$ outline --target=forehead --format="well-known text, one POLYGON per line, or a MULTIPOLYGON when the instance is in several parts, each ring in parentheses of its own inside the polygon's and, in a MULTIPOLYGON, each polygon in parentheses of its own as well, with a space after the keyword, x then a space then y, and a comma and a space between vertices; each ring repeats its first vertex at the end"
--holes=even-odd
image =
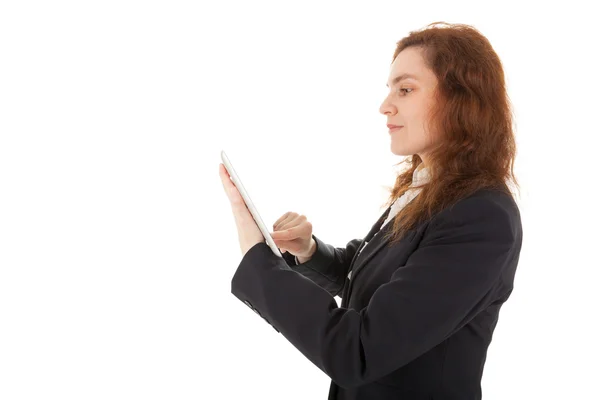
POLYGON ((403 50, 396 58, 391 65, 387 85, 388 86, 398 83, 401 79, 419 82, 425 84, 429 84, 435 81, 435 76, 431 70, 427 67, 421 53, 420 49, 411 47, 403 50))

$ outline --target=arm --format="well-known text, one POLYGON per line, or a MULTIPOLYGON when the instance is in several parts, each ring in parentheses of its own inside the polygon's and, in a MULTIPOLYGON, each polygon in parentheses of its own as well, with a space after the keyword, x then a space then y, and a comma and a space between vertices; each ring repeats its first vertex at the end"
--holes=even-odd
POLYGON ((336 296, 342 289, 349 271, 350 263, 363 239, 354 239, 348 242, 345 247, 336 247, 325 243, 314 235, 312 236, 316 244, 316 250, 310 259, 304 263, 296 264, 296 257, 286 252, 283 256, 288 265, 295 271, 308 278, 325 290, 332 296, 336 296))
MULTIPOLYGON (((498 297, 500 276, 507 267, 515 268, 522 236, 520 222, 514 211, 486 198, 468 198, 434 216, 420 245, 410 256, 405 265, 399 265, 389 281, 377 289, 366 307, 360 310, 340 308, 332 297, 304 276, 295 273, 263 243, 259 243, 247 252, 232 280, 232 293, 260 314, 289 340, 296 348, 340 386, 355 387, 381 378, 408 363, 429 350, 463 327, 498 297)), ((338 260, 327 265, 341 267, 342 263, 338 260)), ((352 249, 338 254, 347 258, 352 249)), ((333 249, 328 247, 326 253, 333 249)))

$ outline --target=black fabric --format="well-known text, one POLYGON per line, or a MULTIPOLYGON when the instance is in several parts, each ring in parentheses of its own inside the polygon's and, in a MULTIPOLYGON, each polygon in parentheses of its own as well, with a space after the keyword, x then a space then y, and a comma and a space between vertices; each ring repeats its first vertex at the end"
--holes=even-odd
POLYGON ((265 243, 256 244, 244 256, 232 279, 232 293, 261 316, 332 380, 328 399, 480 399, 482 395, 480 384, 487 352, 501 307, 511 294, 522 241, 522 230, 519 209, 510 195, 498 191, 482 190, 440 212, 407 233, 402 240, 390 246, 382 234, 391 228, 391 222, 379 230, 390 208, 381 216, 364 239, 353 239, 344 247, 333 247, 316 237, 317 251, 309 261, 296 266, 292 255, 285 254, 283 259, 275 255, 265 243), (341 293, 342 301, 340 308, 333 297, 341 293), (359 255, 358 250, 368 237, 369 243, 359 255), (351 279, 346 278, 351 269, 351 279))

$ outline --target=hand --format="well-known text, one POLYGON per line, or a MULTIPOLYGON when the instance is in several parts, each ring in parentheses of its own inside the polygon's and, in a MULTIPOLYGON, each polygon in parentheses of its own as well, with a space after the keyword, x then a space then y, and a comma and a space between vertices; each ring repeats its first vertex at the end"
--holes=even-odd
POLYGON ((231 178, 224 165, 220 163, 219 168, 219 172, 224 189, 229 199, 232 209, 238 232, 238 236, 242 255, 245 255, 248 250, 257 244, 266 241, 253 218, 237 188, 231 178))
POLYGON ((275 243, 282 253, 288 252, 293 255, 298 257, 309 258, 313 255, 317 245, 312 237, 312 225, 305 216, 292 212, 287 212, 272 225, 274 230, 271 234, 275 243))

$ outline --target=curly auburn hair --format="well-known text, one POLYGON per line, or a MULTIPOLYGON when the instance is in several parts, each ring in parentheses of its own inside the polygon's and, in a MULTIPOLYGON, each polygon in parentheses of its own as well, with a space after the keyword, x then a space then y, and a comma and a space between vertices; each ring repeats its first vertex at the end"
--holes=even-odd
MULTIPOLYGON (((438 212, 481 189, 499 190, 513 196, 509 187, 510 183, 519 188, 514 172, 516 149, 511 102, 507 94, 502 63, 489 42, 478 30, 469 25, 434 22, 419 30, 411 32, 398 42, 392 59, 392 63, 401 51, 412 46, 420 49, 426 65, 437 76, 438 84, 434 96, 435 103, 429 114, 431 131, 441 133, 427 154, 430 179, 428 183, 421 185, 422 191, 395 216, 391 233, 392 241, 399 240, 406 231, 414 228, 419 221, 431 219, 438 212)), ((409 164, 397 177, 393 188, 385 187, 391 194, 385 204, 386 208, 408 190, 415 170, 423 160, 415 154, 394 165, 409 164)))

